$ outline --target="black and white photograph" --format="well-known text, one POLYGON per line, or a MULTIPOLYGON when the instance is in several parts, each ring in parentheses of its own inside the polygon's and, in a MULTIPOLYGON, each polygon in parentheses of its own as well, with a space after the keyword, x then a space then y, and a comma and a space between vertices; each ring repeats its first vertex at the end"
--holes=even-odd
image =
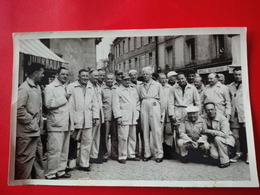
POLYGON ((78 31, 13 33, 14 50, 11 139, 9 171, 9 185, 57 185, 80 186, 117 186, 180 187, 254 187, 259 185, 256 164, 250 101, 250 91, 248 82, 247 39, 246 28, 195 28, 135 30, 78 31))

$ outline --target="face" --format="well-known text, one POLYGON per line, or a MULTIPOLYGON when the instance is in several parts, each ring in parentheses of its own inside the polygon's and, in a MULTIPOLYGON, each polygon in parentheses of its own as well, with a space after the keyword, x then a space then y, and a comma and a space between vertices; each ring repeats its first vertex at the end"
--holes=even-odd
POLYGON ((105 72, 103 71, 99 71, 99 82, 104 82, 105 78, 105 72))
POLYGON ((65 69, 61 69, 60 73, 58 73, 57 78, 62 84, 64 84, 68 81, 69 71, 65 69))
POLYGON ((121 82, 122 80, 123 72, 120 72, 116 74, 116 78, 117 82, 121 82))
POLYGON ((223 76, 219 76, 218 81, 223 84, 225 84, 225 77, 223 76))
POLYGON ((198 112, 192 112, 188 113, 188 119, 192 122, 193 122, 197 121, 198 117, 198 112))
POLYGON ((188 74, 187 79, 189 83, 193 83, 194 82, 195 74, 188 74))
POLYGON ((34 74, 35 78, 35 82, 38 83, 39 83, 44 76, 44 70, 42 67, 40 70, 35 72, 34 74))
POLYGON ((194 80, 194 84, 197 89, 199 89, 202 85, 201 79, 199 78, 195 78, 194 80))
POLYGON ((206 113, 209 118, 214 118, 216 115, 216 110, 214 105, 212 104, 208 104, 207 106, 206 104, 205 111, 206 113))
POLYGON ((159 81, 162 86, 165 86, 166 82, 167 82, 166 75, 159 75, 158 81, 159 81))
POLYGON ((178 75, 178 84, 181 86, 183 86, 187 84, 187 82, 186 78, 183 74, 179 74, 181 75, 178 75))
POLYGON ((112 75, 107 75, 106 78, 106 85, 110 87, 113 86, 114 78, 114 76, 112 75))
POLYGON ((177 78, 177 76, 172 76, 168 78, 169 82, 176 82, 177 78))
POLYGON ((129 75, 132 82, 136 82, 137 80, 137 73, 132 73, 129 75))
POLYGON ((130 79, 131 78, 124 78, 126 79, 122 79, 122 85, 125 87, 129 87, 131 82, 130 79))
POLYGON ((208 81, 209 85, 213 86, 214 85, 218 82, 218 81, 215 74, 209 74, 208 77, 208 81))
POLYGON ((89 73, 85 71, 84 71, 80 73, 79 78, 79 82, 84 85, 86 85, 89 79, 89 73))
POLYGON ((148 82, 152 77, 152 75, 151 71, 147 70, 144 70, 142 74, 144 79, 144 82, 148 82))
POLYGON ((236 82, 238 82, 242 81, 242 74, 241 70, 236 70, 238 71, 234 71, 234 78, 236 82))
POLYGON ((93 84, 97 84, 99 78, 99 74, 98 71, 93 71, 90 75, 90 80, 93 84))

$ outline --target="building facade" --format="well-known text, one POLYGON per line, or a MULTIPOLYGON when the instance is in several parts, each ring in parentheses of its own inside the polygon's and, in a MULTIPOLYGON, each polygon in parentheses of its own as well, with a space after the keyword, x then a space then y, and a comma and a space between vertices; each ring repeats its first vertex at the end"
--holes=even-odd
POLYGON ((140 74, 142 68, 145 66, 151 66, 155 72, 168 72, 172 70, 177 71, 183 71, 192 68, 204 78, 210 73, 214 72, 223 73, 228 79, 230 71, 228 66, 232 64, 233 56, 236 55, 234 49, 234 36, 226 35, 182 35, 180 36, 170 36, 148 37, 128 37, 116 38, 111 46, 111 51, 108 57, 109 59, 109 70, 113 71, 116 69, 122 69, 123 71, 127 71, 131 69, 136 69, 140 74))

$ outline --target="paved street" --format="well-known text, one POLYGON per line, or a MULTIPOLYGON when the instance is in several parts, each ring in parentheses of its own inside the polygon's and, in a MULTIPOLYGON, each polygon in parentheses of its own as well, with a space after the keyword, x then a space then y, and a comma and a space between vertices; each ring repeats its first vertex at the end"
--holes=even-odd
POLYGON ((91 166, 92 172, 87 172, 76 170, 70 172, 72 177, 70 179, 98 180, 157 180, 164 181, 164 180, 173 181, 235 181, 233 180, 240 181, 250 180, 249 170, 249 166, 243 161, 231 164, 231 166, 227 168, 221 169, 217 167, 208 165, 193 163, 184 164, 176 160, 165 160, 161 163, 157 163, 153 160, 146 162, 140 161, 136 162, 128 160, 126 164, 121 164, 113 160, 109 160, 108 162, 101 164, 92 164, 91 166))

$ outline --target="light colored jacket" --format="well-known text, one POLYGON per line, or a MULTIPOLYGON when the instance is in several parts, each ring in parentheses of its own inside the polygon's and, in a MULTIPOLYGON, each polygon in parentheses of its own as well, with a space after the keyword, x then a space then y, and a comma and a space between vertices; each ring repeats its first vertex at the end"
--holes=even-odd
POLYGON ((17 137, 29 137, 40 136, 40 129, 41 131, 43 125, 42 114, 42 102, 41 91, 39 86, 34 84, 34 82, 28 78, 27 78, 25 82, 19 87, 18 91, 17 112, 17 137))
POLYGON ((75 81, 68 86, 68 93, 72 95, 71 96, 69 100, 71 108, 71 115, 73 116, 72 121, 73 121, 72 126, 73 124, 72 129, 92 128, 93 119, 99 119, 99 115, 98 104, 97 100, 95 96, 93 87, 89 86, 89 82, 87 83, 84 95, 84 90, 81 84, 77 81, 75 81))
POLYGON ((139 118, 140 104, 139 97, 137 91, 135 87, 131 86, 127 88, 122 85, 113 91, 113 98, 112 103, 113 113, 115 118, 119 118, 122 117, 122 125, 136 125, 137 123, 137 119, 139 118))
POLYGON ((221 114, 219 113, 218 112, 213 120, 210 120, 205 114, 204 119, 205 121, 207 126, 207 130, 204 132, 211 134, 212 132, 216 134, 215 136, 219 136, 226 139, 226 144, 231 145, 229 146, 234 146, 234 138, 232 132, 231 133, 229 122, 227 118, 221 114))
POLYGON ((98 84, 96 85, 94 85, 90 82, 88 82, 88 86, 93 88, 95 93, 94 93, 98 103, 98 107, 100 116, 99 118, 102 124, 103 122, 104 124, 104 115, 103 108, 102 97, 102 93, 101 89, 98 84))
POLYGON ((104 120, 107 121, 111 121, 112 119, 112 100, 113 92, 116 88, 117 87, 113 86, 111 88, 106 85, 104 85, 101 87, 102 97, 103 108, 104 116, 104 120))
POLYGON ((70 108, 69 103, 65 96, 67 87, 65 83, 64 86, 56 77, 53 82, 46 86, 44 93, 45 95, 45 106, 46 106, 48 110, 47 119, 47 130, 50 131, 67 131, 71 129, 70 122, 70 115, 69 117, 70 112, 70 108))
POLYGON ((160 105, 161 111, 161 113, 162 115, 165 108, 165 98, 163 89, 161 84, 157 82, 152 79, 148 82, 150 83, 144 83, 146 82, 141 83, 137 89, 139 94, 140 100, 142 101, 146 99, 153 99, 158 101, 160 105))
POLYGON ((183 139, 184 143, 191 142, 189 141, 194 141, 198 143, 203 143, 207 142, 207 135, 204 134, 207 128, 206 123, 202 117, 201 119, 200 115, 197 120, 198 121, 192 122, 186 116, 184 123, 181 123, 179 129, 179 138, 182 139, 183 139))
POLYGON ((231 95, 231 102, 232 100, 231 107, 232 105, 231 114, 231 121, 234 121, 235 113, 236 112, 237 112, 238 120, 239 123, 243 123, 245 122, 244 107, 243 95, 242 82, 240 85, 238 89, 236 89, 236 83, 234 82, 232 82, 229 86, 230 91, 231 95))
POLYGON ((185 113, 181 114, 181 111, 178 109, 185 110, 182 108, 185 108, 189 106, 196 106, 201 109, 201 105, 200 96, 196 88, 192 85, 188 83, 187 84, 184 90, 184 95, 182 88, 178 85, 180 84, 175 84, 170 90, 169 94, 168 107, 169 116, 173 116, 177 118, 181 118, 185 116, 186 114, 186 110, 185 113))
POLYGON ((203 105, 208 102, 212 102, 215 103, 217 111, 223 115, 225 116, 227 115, 231 115, 231 108, 230 95, 227 86, 224 85, 219 82, 218 82, 213 86, 207 85, 204 89, 203 93, 202 91, 201 101, 203 105))

